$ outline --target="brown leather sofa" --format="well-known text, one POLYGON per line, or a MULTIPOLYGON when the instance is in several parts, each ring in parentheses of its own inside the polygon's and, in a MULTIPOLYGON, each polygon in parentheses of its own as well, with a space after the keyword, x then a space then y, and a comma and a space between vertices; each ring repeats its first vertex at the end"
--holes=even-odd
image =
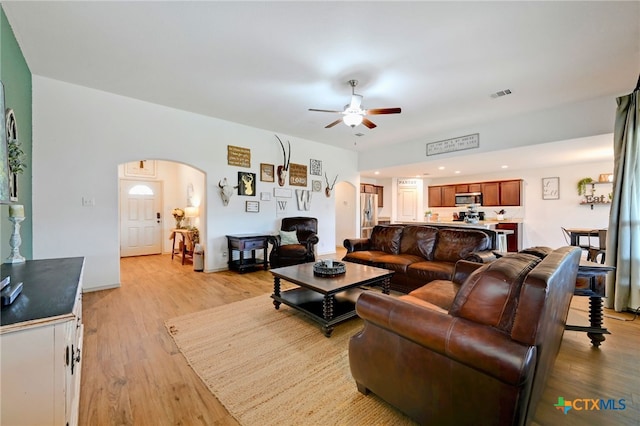
POLYGON ((479 424, 488 425, 523 425, 534 413, 559 349, 576 278, 581 251, 576 247, 562 247, 543 257, 525 253, 509 254, 474 270, 461 285, 449 310, 445 310, 419 291, 398 298, 374 292, 364 292, 357 301, 356 311, 364 321, 364 329, 350 339, 349 358, 352 374, 360 391, 365 394, 371 391, 422 424, 445 425, 479 424))
POLYGON ((496 232, 492 230, 464 227, 444 227, 420 225, 376 225, 372 231, 371 238, 345 239, 343 245, 348 251, 343 260, 387 269, 395 271, 391 281, 391 289, 407 293, 433 280, 447 279, 451 276, 456 262, 461 259, 485 263, 496 259, 493 251, 496 247, 496 232))

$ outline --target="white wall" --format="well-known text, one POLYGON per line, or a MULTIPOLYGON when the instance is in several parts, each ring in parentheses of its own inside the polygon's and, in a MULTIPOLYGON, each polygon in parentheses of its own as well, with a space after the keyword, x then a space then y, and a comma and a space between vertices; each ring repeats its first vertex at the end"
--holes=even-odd
MULTIPOLYGON (((577 103, 564 105, 554 109, 549 109, 511 117, 488 123, 470 123, 468 127, 440 134, 423 137, 419 139, 392 145, 369 149, 359 154, 359 170, 372 170, 399 165, 413 164, 428 161, 426 154, 426 143, 479 132, 482 141, 479 148, 472 150, 474 154, 503 150, 507 147, 512 148, 612 133, 614 124, 616 103, 614 96, 607 96, 577 103)), ((439 158, 457 157, 465 154, 460 152, 452 152, 439 155, 439 158)))
MULTIPOLYGON (((218 181, 225 177, 236 184, 238 171, 249 171, 259 175, 259 162, 278 164, 282 161, 282 151, 272 132, 153 104, 34 75, 33 84, 33 258, 86 256, 84 288, 95 290, 119 285, 118 188, 118 164, 143 159, 172 160, 195 167, 207 175, 204 191, 205 213, 200 215, 207 232, 202 241, 205 245, 205 269, 209 271, 226 268, 226 259, 222 254, 226 249, 226 234, 255 232, 272 233, 279 228, 280 220, 275 213, 275 200, 260 201, 260 213, 245 213, 245 201, 260 198, 234 195, 228 207, 223 206, 219 196, 218 181), (246 169, 227 165, 227 144, 251 148, 251 169, 246 169), (82 197, 95 198, 95 207, 82 207, 82 197)), ((310 141, 279 135, 284 140, 290 140, 292 147, 291 162, 308 165, 311 158, 323 161, 323 168, 330 176, 340 173, 340 179, 358 186, 357 153, 310 141)), ((320 242, 317 248, 319 254, 333 253, 335 249, 335 211, 334 200, 316 192, 313 196, 310 211, 298 211, 294 198, 290 199, 288 214, 318 217, 320 242)), ((277 183, 258 182, 256 192, 272 192, 277 183)))
MULTIPOLYGON (((540 245, 554 248, 567 245, 560 227, 596 229, 608 227, 610 205, 595 205, 592 211, 588 205, 579 205, 582 197, 577 194, 576 185, 579 180, 585 177, 591 177, 596 181, 600 173, 613 173, 613 158, 611 161, 586 163, 561 167, 545 168, 501 172, 456 178, 425 180, 425 211, 427 204, 428 185, 435 185, 515 179, 523 179, 523 205, 519 207, 505 207, 507 219, 517 218, 523 221, 523 247, 540 245), (559 177, 560 185, 560 198, 556 200, 542 200, 542 181, 543 177, 559 177)), ((451 220, 453 211, 461 211, 461 208, 430 208, 435 213, 439 213, 442 220, 451 220)), ((495 219, 495 211, 501 207, 482 207, 479 211, 485 211, 486 217, 495 219)))
POLYGON ((339 182, 334 186, 335 200, 336 222, 336 245, 342 247, 344 239, 359 237, 359 227, 355 220, 356 217, 359 217, 359 187, 356 188, 353 184, 346 182, 339 182))

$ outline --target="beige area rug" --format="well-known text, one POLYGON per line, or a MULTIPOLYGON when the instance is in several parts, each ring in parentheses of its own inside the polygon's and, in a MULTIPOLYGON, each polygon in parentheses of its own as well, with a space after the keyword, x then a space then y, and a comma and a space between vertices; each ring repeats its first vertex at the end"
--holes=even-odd
POLYGON ((362 327, 361 319, 354 319, 338 325, 329 339, 324 336, 319 325, 284 305, 275 310, 270 297, 266 295, 172 319, 166 322, 167 329, 193 369, 238 422, 244 425, 397 425, 413 424, 408 418, 372 394, 365 396, 357 391, 355 382, 351 376, 348 361, 348 339, 362 327))

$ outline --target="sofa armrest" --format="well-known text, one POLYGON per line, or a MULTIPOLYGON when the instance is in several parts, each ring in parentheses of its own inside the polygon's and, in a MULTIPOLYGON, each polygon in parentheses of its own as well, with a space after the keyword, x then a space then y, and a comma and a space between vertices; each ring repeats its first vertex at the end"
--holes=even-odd
POLYGON ((362 333, 366 333, 368 322, 422 346, 426 350, 431 350, 462 364, 509 384, 518 385, 526 381, 534 371, 536 360, 536 348, 513 341, 508 335, 494 328, 409 303, 387 295, 371 292, 363 292, 356 303, 357 314, 366 322, 362 333))
POLYGON ((267 237, 267 242, 273 246, 271 250, 276 249, 281 246, 280 245, 281 240, 279 235, 271 235, 267 237))
POLYGON ((354 239, 344 239, 343 245, 347 250, 348 254, 355 251, 362 251, 370 249, 370 238, 356 238, 354 239))
POLYGON ((464 282, 474 271, 483 266, 483 264, 478 262, 474 262, 466 260, 460 260, 456 262, 453 273, 451 279, 454 283, 462 285, 464 282))
POLYGON ((484 251, 476 251, 468 254, 464 259, 468 261, 480 263, 488 263, 492 262, 497 259, 497 257, 492 250, 486 250, 484 251))
POLYGON ((319 242, 319 238, 316 233, 312 233, 307 237, 308 238, 304 241, 299 242, 307 247, 307 251, 312 252, 313 252, 314 248, 314 244, 315 245, 319 242))

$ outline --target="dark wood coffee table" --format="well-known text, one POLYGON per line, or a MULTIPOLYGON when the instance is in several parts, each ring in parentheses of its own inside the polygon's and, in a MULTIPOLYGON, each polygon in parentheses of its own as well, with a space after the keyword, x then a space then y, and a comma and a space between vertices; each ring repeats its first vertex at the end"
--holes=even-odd
POLYGON ((274 292, 272 296, 274 307, 279 310, 280 304, 285 304, 299 311, 320 324, 326 337, 330 337, 335 325, 348 319, 356 316, 355 303, 347 297, 336 299, 336 295, 361 286, 381 285, 383 293, 389 294, 390 278, 394 272, 389 270, 347 262, 346 263, 346 273, 335 277, 324 277, 314 275, 313 267, 314 262, 272 269, 271 272, 274 277, 274 292), (281 292, 280 285, 282 279, 300 286, 295 288, 281 292))

